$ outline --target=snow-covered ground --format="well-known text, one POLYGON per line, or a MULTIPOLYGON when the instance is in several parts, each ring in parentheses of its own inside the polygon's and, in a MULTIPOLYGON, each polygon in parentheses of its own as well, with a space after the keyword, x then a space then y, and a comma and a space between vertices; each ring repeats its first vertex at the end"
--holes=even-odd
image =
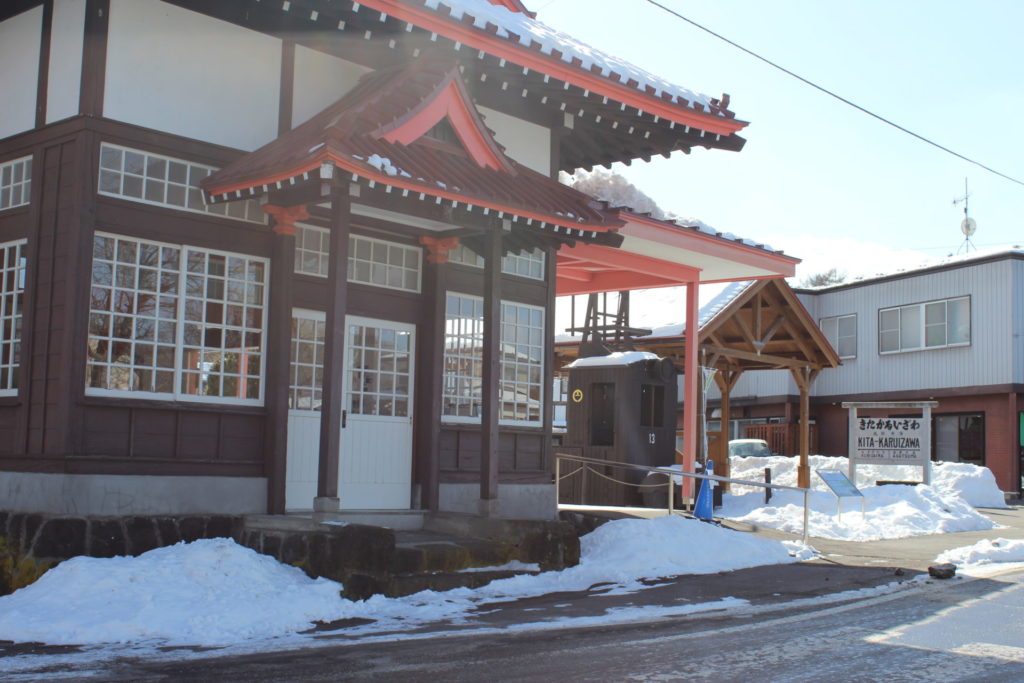
POLYGON ((1024 540, 999 538, 993 540, 983 539, 973 545, 955 548, 943 552, 936 558, 936 562, 947 562, 955 564, 959 567, 998 563, 1024 563, 1024 540))
MULTIPOLYGON (((838 470, 847 473, 848 460, 842 457, 810 456, 809 463, 812 470, 812 492, 809 498, 810 536, 855 541, 890 539, 929 534, 991 529, 998 526, 974 507, 1005 508, 1004 496, 997 488, 993 475, 987 468, 961 463, 934 463, 931 486, 873 485, 878 480, 912 481, 921 479, 921 468, 913 466, 878 466, 858 465, 856 483, 864 495, 862 515, 860 498, 844 497, 840 516, 838 500, 815 470, 838 470)), ((768 505, 764 504, 763 488, 733 486, 731 493, 723 496, 723 506, 715 512, 717 516, 800 534, 803 524, 803 495, 795 492, 777 491, 768 505)), ((765 467, 772 468, 772 483, 796 487, 797 458, 775 456, 768 458, 731 458, 731 478, 763 481, 765 467)))
POLYGON ((225 539, 203 540, 154 550, 139 556, 104 559, 77 557, 58 565, 33 584, 0 599, 0 639, 75 644, 157 641, 172 645, 218 645, 290 634, 309 628, 315 622, 354 617, 374 618, 377 629, 442 620, 459 620, 485 602, 541 595, 558 591, 583 591, 597 584, 608 584, 609 591, 628 592, 644 588, 640 580, 686 574, 710 573, 760 565, 796 562, 812 554, 805 546, 783 544, 680 517, 667 517, 654 520, 619 520, 605 524, 581 539, 582 558, 580 564, 562 571, 502 579, 478 589, 458 589, 441 593, 430 591, 392 600, 379 595, 358 603, 340 598, 340 585, 326 579, 311 580, 302 572, 225 539))

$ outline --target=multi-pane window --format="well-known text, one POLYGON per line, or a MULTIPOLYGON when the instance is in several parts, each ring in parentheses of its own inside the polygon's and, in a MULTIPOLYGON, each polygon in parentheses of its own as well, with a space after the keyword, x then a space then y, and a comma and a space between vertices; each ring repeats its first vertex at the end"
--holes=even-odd
POLYGON ((840 359, 851 359, 856 357, 856 343, 857 323, 856 314, 847 315, 824 318, 820 320, 820 327, 829 342, 839 355, 840 359))
POLYGON ((355 235, 349 237, 348 281, 394 289, 416 292, 420 291, 420 269, 421 251, 418 247, 408 246, 392 242, 355 235))
MULTIPOLYGON (((533 250, 520 253, 509 253, 502 258, 502 273, 543 280, 545 276, 545 253, 540 247, 533 250)), ((448 252, 448 262, 480 268, 484 267, 485 259, 461 243, 459 246, 448 252)))
POLYGON ((87 393, 102 395, 129 395, 145 398, 170 398, 260 404, 263 397, 263 369, 268 265, 266 260, 244 255, 98 233, 94 238, 86 384, 87 393))
POLYGON ((25 240, 0 245, 0 395, 16 395, 20 382, 19 373, 20 369, 23 295, 25 284, 25 264, 24 250, 25 240))
POLYGON ((535 306, 506 302, 502 302, 501 329, 501 343, 500 420, 535 423, 541 420, 544 331, 544 309, 535 306))
POLYGON ((541 248, 519 253, 509 253, 502 258, 502 273, 540 280, 544 280, 545 253, 541 248))
POLYGON ((412 331, 377 325, 367 321, 362 323, 349 321, 347 343, 349 378, 346 395, 346 407, 354 415, 388 417, 409 417, 411 407, 412 331))
POLYGON ((483 299, 449 292, 446 297, 446 311, 442 400, 442 414, 450 418, 471 418, 477 421, 481 414, 483 353, 483 299))
MULTIPOLYGON (((535 424, 541 421, 544 335, 544 312, 542 308, 511 302, 501 302, 500 372, 499 381, 499 417, 500 421, 535 424)), ((455 422, 461 419, 478 420, 481 414, 483 353, 483 302, 481 298, 448 292, 446 303, 446 321, 442 414, 455 422)))
POLYGON ((32 160, 31 156, 0 163, 0 210, 12 208, 28 204, 30 199, 32 160))
POLYGON ((448 252, 448 262, 480 268, 484 268, 484 258, 461 243, 456 247, 448 252))
POLYGON ((289 408, 293 410, 319 411, 321 409, 324 359, 324 350, 326 326, 324 313, 297 310, 293 312, 291 338, 291 376, 289 398, 289 408))
POLYGON ((207 213, 258 223, 266 223, 266 216, 255 200, 237 201, 211 205, 205 205, 199 182, 218 169, 213 167, 133 149, 102 143, 100 152, 99 193, 151 204, 166 206, 188 211, 207 213))
POLYGON ((879 310, 879 352, 884 354, 911 350, 966 345, 970 343, 970 298, 965 296, 951 299, 928 302, 879 310))
POLYGON ((327 229, 304 225, 297 225, 295 256, 295 272, 302 274, 323 277, 329 276, 329 250, 330 234, 327 229))

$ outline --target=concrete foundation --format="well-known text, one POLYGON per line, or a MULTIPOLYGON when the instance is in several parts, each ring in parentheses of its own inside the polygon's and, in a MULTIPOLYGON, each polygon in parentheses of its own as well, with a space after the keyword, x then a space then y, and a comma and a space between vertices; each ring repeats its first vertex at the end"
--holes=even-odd
POLYGON ((557 518, 557 504, 554 484, 506 484, 498 486, 498 498, 494 501, 485 501, 484 509, 481 507, 480 486, 475 483, 458 484, 450 483, 441 483, 439 490, 439 510, 443 512, 452 512, 510 519, 530 519, 549 520, 557 518))
POLYGON ((267 512, 267 479, 257 477, 246 478, 238 477, 53 474, 18 472, 0 472, 0 500, 4 509, 11 512, 103 516, 136 515, 252 514, 267 512))

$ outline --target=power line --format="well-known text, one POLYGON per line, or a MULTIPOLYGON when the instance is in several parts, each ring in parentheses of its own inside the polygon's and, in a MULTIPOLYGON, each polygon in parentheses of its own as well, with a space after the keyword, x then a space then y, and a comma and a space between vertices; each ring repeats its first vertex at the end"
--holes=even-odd
POLYGON ((782 72, 864 113, 917 139, 978 167, 1012 182, 1024 186, 1024 181, 1012 177, 927 138, 843 97, 832 91, 809 80, 784 67, 690 19, 654 0, 645 1, 707 33, 782 72))

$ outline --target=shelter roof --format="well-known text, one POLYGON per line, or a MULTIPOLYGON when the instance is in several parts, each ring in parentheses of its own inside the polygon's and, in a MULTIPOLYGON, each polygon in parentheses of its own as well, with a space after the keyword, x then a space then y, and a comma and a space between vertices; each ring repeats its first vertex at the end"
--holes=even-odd
POLYGON ((408 196, 476 208, 486 215, 493 211, 503 218, 505 212, 529 225, 574 237, 605 232, 622 224, 622 220, 603 212, 592 198, 515 162, 498 144, 469 97, 456 61, 422 58, 399 67, 368 73, 351 92, 305 123, 230 164, 203 180, 203 187, 212 202, 247 198, 300 182, 333 178, 336 168, 372 185, 380 184, 408 196))
POLYGON ((563 248, 558 252, 557 283, 558 296, 675 286, 692 281, 712 282, 793 276, 799 260, 751 240, 716 231, 699 222, 689 225, 657 219, 621 208, 612 211, 624 224, 618 231, 623 237, 622 245, 614 249, 599 245, 579 244, 572 248, 563 248))

